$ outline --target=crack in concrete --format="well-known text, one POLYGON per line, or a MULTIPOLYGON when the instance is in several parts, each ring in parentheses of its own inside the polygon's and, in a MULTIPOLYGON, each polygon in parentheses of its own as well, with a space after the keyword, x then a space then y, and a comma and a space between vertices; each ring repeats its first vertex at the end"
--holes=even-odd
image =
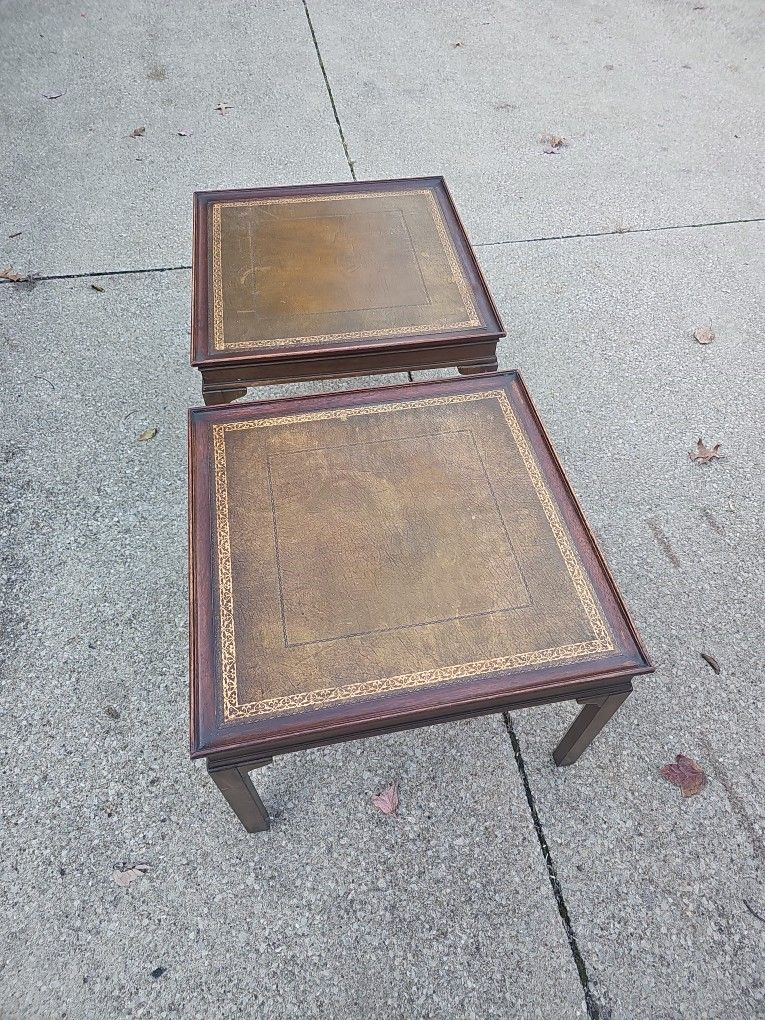
POLYGON ((475 243, 473 247, 483 247, 530 243, 582 238, 589 238, 652 232, 701 228, 730 225, 765 222, 765 217, 747 218, 697 223, 654 226, 638 228, 624 227, 601 231, 566 234, 502 240, 475 243))
POLYGON ((306 0, 302 0, 303 6, 319 64, 331 105, 333 113, 348 164, 352 179, 357 180, 353 161, 350 156, 349 149, 340 119, 326 69, 322 58, 313 24, 306 0))
POLYGON ((524 761, 519 740, 514 730, 510 713, 504 712, 503 719, 511 742, 516 763, 523 785, 534 827, 546 867, 550 883, 561 920, 583 990, 588 1020, 610 1020, 611 1010, 607 1007, 599 1004, 593 992, 585 961, 577 941, 570 915, 564 897, 563 891, 535 803, 524 761))

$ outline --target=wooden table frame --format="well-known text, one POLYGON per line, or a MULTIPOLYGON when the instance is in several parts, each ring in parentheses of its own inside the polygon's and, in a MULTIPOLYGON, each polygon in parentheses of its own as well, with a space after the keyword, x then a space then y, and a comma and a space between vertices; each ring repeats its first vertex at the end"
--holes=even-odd
MULTIPOLYGON (((249 773, 272 763, 273 757, 264 757, 212 755, 206 760, 208 773, 247 832, 261 832, 270 830, 269 814, 250 777, 249 773)), ((632 692, 632 682, 629 680, 618 685, 609 685, 607 694, 592 694, 574 699, 582 707, 553 752, 554 763, 560 767, 574 764, 632 692)), ((402 729, 456 720, 513 709, 534 707, 552 703, 552 698, 543 700, 514 701, 480 712, 475 711, 396 727, 386 727, 363 734, 354 734, 354 739, 372 736, 402 729)), ((329 739, 293 746, 290 751, 304 750, 346 740, 348 736, 329 739)), ((562 695, 554 701, 571 700, 562 695)))
POLYGON ((570 700, 582 707, 552 754, 557 766, 573 765, 630 694, 634 677, 653 672, 653 667, 519 374, 512 371, 491 376, 492 386, 513 388, 520 402, 518 412, 546 482, 612 632, 619 637, 609 650, 595 657, 566 664, 554 661, 533 668, 481 675, 466 684, 435 685, 369 699, 335 704, 281 719, 273 731, 244 722, 222 727, 218 721, 211 675, 216 653, 206 636, 214 633, 211 604, 196 597, 211 585, 211 538, 203 523, 209 510, 208 426, 254 414, 265 417, 458 392, 475 392, 487 387, 487 377, 445 380, 224 407, 190 411, 190 610, 191 616, 190 669, 191 755, 206 760, 209 773, 244 826, 250 833, 269 829, 269 816, 248 774, 270 762, 278 755, 410 728, 570 700))
POLYGON ((197 192, 194 196, 194 223, 191 364, 201 372, 204 403, 212 406, 228 403, 246 394, 248 387, 312 380, 456 367, 463 376, 497 370, 496 343, 506 332, 443 177, 432 177, 243 190, 197 192), (405 191, 431 187, 482 324, 440 333, 406 334, 258 350, 215 350, 211 342, 209 322, 210 298, 208 276, 210 259, 209 216, 214 203, 261 199, 307 198, 332 194, 377 193, 393 187, 405 191))

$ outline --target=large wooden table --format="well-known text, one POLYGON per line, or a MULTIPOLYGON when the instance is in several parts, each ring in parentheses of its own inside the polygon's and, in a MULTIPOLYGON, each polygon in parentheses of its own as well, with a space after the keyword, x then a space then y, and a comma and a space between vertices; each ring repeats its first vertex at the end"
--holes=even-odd
POLYGON ((223 404, 243 395, 251 385, 456 366, 464 375, 497 369, 496 344, 504 329, 443 178, 424 178, 195 193, 192 332, 191 362, 201 371, 204 403, 223 404))
POLYGON ((653 669, 517 372, 190 411, 191 755, 206 758, 209 771, 248 831, 268 829, 268 815, 247 773, 278 755, 332 742, 505 709, 573 699, 584 706, 554 753, 558 765, 572 764, 631 691, 633 677, 653 669))

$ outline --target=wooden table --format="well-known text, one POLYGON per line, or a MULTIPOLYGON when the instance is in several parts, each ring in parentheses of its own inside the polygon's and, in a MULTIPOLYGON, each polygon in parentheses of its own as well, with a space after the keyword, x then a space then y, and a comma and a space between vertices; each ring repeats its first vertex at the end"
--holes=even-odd
POLYGON ((573 763, 632 690, 632 678, 653 669, 517 372, 190 411, 191 753, 205 759, 213 778, 248 831, 268 829, 268 815, 247 774, 281 754, 328 743, 484 713, 574 699, 584 706, 554 753, 559 766, 573 763))
POLYGON ((195 193, 191 362, 201 371, 205 404, 222 404, 245 394, 247 387, 271 383, 457 366, 464 375, 497 369, 496 344, 505 331, 442 177, 195 193))

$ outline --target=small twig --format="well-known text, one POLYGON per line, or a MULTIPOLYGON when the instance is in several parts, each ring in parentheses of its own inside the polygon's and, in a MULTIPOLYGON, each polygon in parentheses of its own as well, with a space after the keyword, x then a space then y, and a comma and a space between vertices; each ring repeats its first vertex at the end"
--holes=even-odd
POLYGON ((46 382, 51 388, 54 393, 55 391, 55 386, 50 380, 45 377, 41 376, 34 376, 33 379, 46 382))

